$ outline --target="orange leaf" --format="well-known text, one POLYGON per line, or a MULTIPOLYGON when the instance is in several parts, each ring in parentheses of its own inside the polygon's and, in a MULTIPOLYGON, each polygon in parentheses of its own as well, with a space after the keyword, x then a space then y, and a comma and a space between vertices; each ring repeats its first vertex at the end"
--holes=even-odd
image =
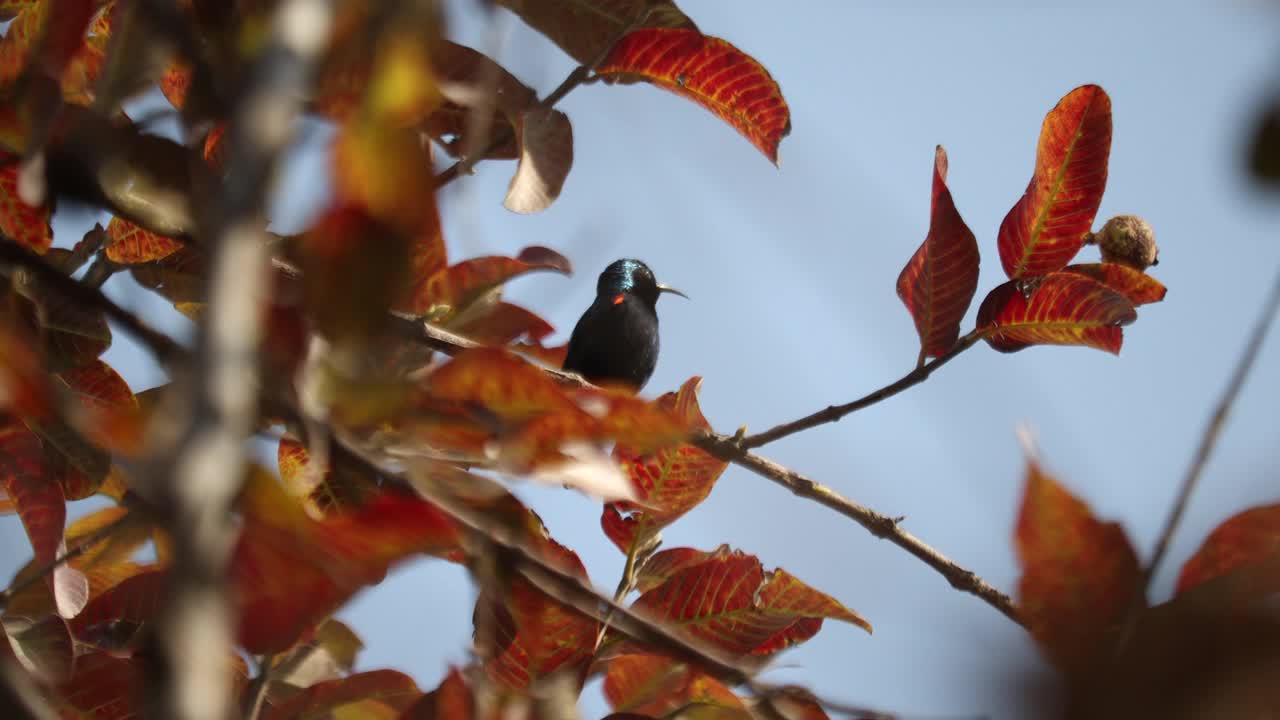
POLYGON ((135 457, 141 453, 145 431, 145 418, 137 400, 124 379, 112 368, 100 359, 58 374, 56 385, 62 387, 77 404, 77 410, 69 419, 81 436, 105 450, 135 457))
POLYGON ((1069 264, 1062 272, 1075 273, 1090 277, 1124 296, 1135 306, 1162 301, 1167 293, 1166 287, 1157 280, 1144 272, 1119 263, 1069 264))
POLYGON ((448 674, 436 689, 422 697, 402 713, 401 720, 471 720, 479 716, 474 712, 474 704, 471 691, 461 673, 456 667, 450 667, 448 674))
POLYGON ((226 161, 226 143, 224 142, 227 125, 223 123, 218 123, 211 128, 206 136, 202 153, 205 160, 216 172, 221 172, 225 169, 226 161))
POLYGON ((111 220, 106 229, 109 240, 105 247, 106 256, 114 262, 124 264, 140 263, 166 258, 184 247, 181 242, 143 229, 131 221, 116 217, 111 220))
POLYGON ((703 35, 695 29, 647 28, 631 32, 618 43, 597 69, 597 74, 605 78, 642 79, 698 103, 734 127, 776 165, 778 161, 778 144, 791 131, 789 110, 778 85, 762 65, 724 40, 703 35))
POLYGON ((1098 521, 1087 506, 1044 472, 1033 458, 1028 461, 1025 487, 1015 532, 1015 547, 1022 571, 1018 592, 1021 617, 1043 651, 1063 672, 1073 675, 1102 663, 1108 632, 1124 618, 1138 588, 1140 570, 1134 550, 1120 525, 1098 521))
MULTIPOLYGON (((10 153, 0 152, 0 227, 7 239, 43 255, 52 244, 51 209, 48 205, 33 207, 23 202, 18 193, 18 177, 21 167, 21 161, 19 157, 10 153)), ((10 33, 14 32, 11 25, 10 33)))
POLYGON ((304 506, 321 516, 336 512, 358 508, 373 499, 379 492, 377 479, 344 467, 336 474, 331 467, 316 471, 309 468, 310 458, 306 448, 296 440, 286 437, 281 439, 278 448, 278 463, 282 481, 289 494, 304 501, 304 506))
POLYGON ((6 29, 4 36, 0 40, 0 84, 11 85, 19 76, 25 67, 32 48, 38 40, 43 23, 52 0, 40 0, 35 2, 28 3, 26 7, 21 9, 6 29))
POLYGON ((315 684, 297 693, 284 702, 272 708, 263 715, 270 720, 291 720, 297 718, 315 718, 330 717, 330 713, 341 706, 360 701, 374 699, 400 710, 408 707, 422 695, 411 677, 393 670, 373 670, 315 684))
POLYGON ((670 0, 544 0, 499 0, 498 4, 502 5, 518 15, 529 25, 546 36, 581 64, 589 64, 596 61, 601 53, 608 49, 609 43, 632 22, 643 20, 638 27, 663 27, 697 29, 693 21, 670 0))
POLYGON ((433 275, 418 282, 411 296, 399 305, 398 309, 411 314, 425 317, 436 322, 450 322, 492 291, 520 275, 533 271, 546 270, 570 276, 572 267, 568 259, 553 250, 538 246, 531 246, 522 250, 516 258, 490 256, 471 259, 437 271, 433 275))
POLYGON ((577 406, 557 382, 529 362, 503 350, 494 348, 478 348, 460 353, 429 376, 428 389, 432 397, 442 400, 474 404, 510 422, 520 422, 546 412, 578 410, 577 406))
POLYGON ((180 110, 184 108, 192 80, 192 70, 186 62, 176 58, 168 66, 158 82, 159 87, 165 97, 175 108, 180 110))
POLYGON ((726 686, 714 678, 668 657, 648 654, 625 654, 609 660, 604 685, 604 695, 614 710, 661 718, 691 704, 706 705, 745 711, 745 707, 740 699, 726 686))
POLYGON ((462 322, 452 325, 451 329, 464 336, 480 344, 499 346, 508 345, 523 336, 536 343, 554 332, 554 328, 538 315, 521 306, 505 302, 499 302, 493 309, 482 315, 467 318, 462 322))
POLYGON ((1062 269, 1081 248, 1099 207, 1106 183, 1112 129, 1111 102, 1105 91, 1096 85, 1087 85, 1074 89, 1044 119, 1038 145, 1035 172, 1023 196, 1013 207, 1002 222, 998 237, 998 248, 1004 270, 1011 279, 1041 275, 1062 269))
POLYGON ((1176 592, 1180 594, 1210 580, 1227 574, 1239 568, 1261 562, 1269 556, 1280 553, 1280 504, 1250 508, 1233 516, 1214 529, 1184 566, 1178 580, 1176 592))
POLYGON ((946 183, 948 160, 945 150, 940 145, 936 148, 933 176, 930 229, 922 244, 901 272, 897 281, 897 293, 913 317, 922 345, 921 358, 944 355, 959 338, 960 323, 976 291, 979 273, 979 252, 976 239, 959 214, 946 183))
MULTIPOLYGON (((83 572, 97 566, 109 566, 127 562, 150 538, 152 528, 149 523, 133 518, 112 530, 105 539, 100 539, 70 562, 72 566, 83 572)), ((85 538, 124 518, 130 511, 123 506, 108 506, 84 516, 66 526, 65 539, 69 547, 75 547, 85 538)), ((92 579, 89 587, 92 595, 92 579)))
POLYGON ((411 236, 430 224, 437 213, 432 181, 432 164, 428 153, 412 130, 392 127, 356 118, 342 128, 333 142, 332 163, 336 206, 355 206, 404 235, 411 236))
MULTIPOLYGON (((682 444, 647 455, 645 448, 632 448, 621 441, 614 451, 614 457, 625 467, 639 502, 605 505, 601 523, 607 535, 625 553, 629 553, 704 500, 728 465, 691 444, 682 444), (622 513, 629 513, 629 517, 623 520, 622 513)), ((665 394, 652 403, 654 407, 684 419, 692 430, 707 430, 711 429, 698 405, 697 392, 702 378, 694 377, 687 380, 678 392, 665 394)))
POLYGON ((677 569, 664 582, 641 595, 633 605, 635 610, 679 628, 682 632, 735 655, 768 655, 807 640, 820 630, 824 618, 838 619, 871 631, 871 627, 863 618, 834 599, 812 588, 780 569, 765 573, 758 558, 723 547, 700 562, 677 569))
POLYGON ((1118 354, 1123 340, 1122 326, 1135 321, 1136 314, 1132 303, 1119 293, 1086 276, 1074 273, 1057 272, 1029 281, 1009 281, 992 289, 978 310, 977 327, 992 333, 986 338, 991 347, 1002 352, 1014 352, 1035 344, 1083 345, 1118 354))
POLYGON ((243 528, 234 552, 231 573, 233 592, 240 609, 239 643, 252 653, 278 652, 292 645, 298 637, 336 609, 360 588, 381 581, 390 565, 418 552, 444 553, 458 547, 458 528, 438 508, 416 497, 389 491, 356 511, 316 521, 309 518, 272 478, 257 470, 250 479, 243 494, 243 528))

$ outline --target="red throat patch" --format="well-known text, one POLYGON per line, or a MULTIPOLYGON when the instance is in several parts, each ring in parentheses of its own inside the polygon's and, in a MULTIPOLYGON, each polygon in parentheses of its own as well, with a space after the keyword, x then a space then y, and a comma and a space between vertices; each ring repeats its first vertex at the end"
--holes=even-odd
POLYGON ((618 294, 613 298, 612 303, 614 305, 619 305, 623 303, 625 299, 625 294, 618 294))

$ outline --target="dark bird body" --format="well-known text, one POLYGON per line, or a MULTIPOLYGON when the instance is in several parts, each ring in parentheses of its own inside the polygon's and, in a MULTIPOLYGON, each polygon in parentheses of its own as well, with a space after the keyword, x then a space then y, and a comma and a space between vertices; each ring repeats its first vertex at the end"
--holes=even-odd
POLYGON ((646 384, 655 369, 659 351, 659 337, 656 303, 661 292, 671 292, 686 297, 678 290, 658 283, 651 270, 641 261, 623 258, 609 265, 599 277, 596 298, 579 320, 571 336, 563 369, 580 374, 594 384, 624 384, 638 391, 646 384))

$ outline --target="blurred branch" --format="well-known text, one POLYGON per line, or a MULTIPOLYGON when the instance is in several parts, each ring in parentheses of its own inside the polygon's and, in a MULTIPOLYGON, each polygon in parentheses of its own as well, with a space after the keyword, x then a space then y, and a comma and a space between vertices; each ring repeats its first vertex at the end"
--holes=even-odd
POLYGON ((229 124, 227 178, 209 202, 204 236, 210 260, 206 314, 198 326, 191 378, 192 396, 186 407, 175 408, 176 444, 160 458, 151 477, 166 513, 174 549, 168 591, 155 635, 158 652, 147 681, 154 713, 167 718, 223 720, 232 712, 230 678, 223 667, 232 650, 233 620, 224 579, 237 530, 231 509, 242 484, 245 441, 256 421, 258 389, 257 351, 261 332, 261 300, 269 293, 269 258, 261 214, 279 156, 291 138, 314 65, 327 45, 334 10, 332 0, 284 0, 274 11, 265 48, 255 60, 229 124))
MULTIPOLYGON (((59 717, 46 703, 32 680, 14 659, 12 655, 0 655, 0 717, 15 720, 54 720, 59 717)), ((8 642, 8 637, 0 637, 4 642, 8 642)))
POLYGON ((742 438, 738 443, 743 450, 753 449, 807 429, 823 424, 838 421, 847 415, 878 403, 926 380, 932 373, 987 336, 988 332, 975 329, 961 338, 944 354, 927 363, 918 364, 916 368, 898 380, 849 403, 831 406, 796 420, 779 425, 769 430, 742 438))
POLYGON ((274 670, 273 665, 275 656, 271 653, 262 656, 258 664, 258 673, 244 693, 244 706, 242 715, 245 720, 258 720, 263 708, 274 670))
POLYGON ((1117 645, 1117 651, 1121 650, 1127 642, 1145 605, 1148 590, 1155 573, 1168 551, 1173 536, 1185 512, 1186 508, 1221 434, 1228 416, 1259 354, 1269 330, 1280 309, 1280 269, 1278 269, 1269 294, 1263 304, 1261 313, 1250 333, 1248 342, 1239 359, 1202 435, 1200 442, 1180 486, 1173 505, 1158 539, 1150 561, 1143 570, 1117 645))

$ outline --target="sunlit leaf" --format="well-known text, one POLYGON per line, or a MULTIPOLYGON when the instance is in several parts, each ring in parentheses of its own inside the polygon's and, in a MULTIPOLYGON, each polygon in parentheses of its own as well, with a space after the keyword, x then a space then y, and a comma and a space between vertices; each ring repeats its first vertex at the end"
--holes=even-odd
POLYGON ((1045 117, 1038 144, 1035 171, 1025 193, 1004 218, 998 236, 998 248, 1004 270, 1011 279, 1041 275, 1062 269, 1079 251, 1091 227, 1105 189, 1112 128, 1110 99, 1103 89, 1095 85, 1085 85, 1072 91, 1045 117))
POLYGON ((309 687, 319 682, 335 679, 351 671, 355 663, 357 654, 365 647, 357 634, 345 624, 330 617, 318 627, 310 640, 294 649, 287 660, 288 673, 279 673, 280 680, 296 687, 309 687), (298 657, 303 658, 295 663, 298 657))
POLYGON ((270 720, 322 720, 329 717, 329 713, 344 705, 364 700, 374 699, 402 710, 423 694, 410 677, 394 670, 374 670, 312 685, 263 715, 270 720))
POLYGON ((286 490, 295 498, 303 499, 319 515, 325 515, 336 511, 356 509, 380 494, 377 478, 368 476, 354 468, 340 467, 336 472, 331 468, 312 468, 308 450, 298 441, 285 436, 279 443, 277 455, 281 478, 286 490))
POLYGON ((1079 674, 1101 659, 1108 634, 1121 621, 1134 600, 1141 572, 1133 548, 1120 525, 1098 521, 1087 506, 1041 469, 1035 459, 1029 459, 1014 539, 1022 574, 1018 588, 1019 612, 1031 634, 1052 662, 1069 675, 1079 674))
POLYGON ((533 271, 545 270, 570 275, 573 270, 568 259, 553 250, 538 246, 524 248, 515 258, 490 256, 471 259, 440 270, 419 286, 412 297, 399 309, 438 322, 447 322, 464 312, 473 304, 492 291, 518 276, 533 271))
POLYGON ((1280 504, 1249 508, 1233 516, 1221 524, 1211 532, 1196 552, 1183 567, 1177 583, 1177 593, 1183 593, 1201 584, 1245 566, 1260 562, 1272 555, 1280 552, 1280 504))
POLYGON ((36 2, 27 3, 25 7, 21 8, 0 39, 0 83, 8 85, 15 81, 26 66, 28 58, 38 39, 44 20, 53 0, 40 0, 36 2))
POLYGON ((114 527, 104 539, 100 539, 71 561, 72 566, 84 572, 98 565, 110 566, 129 560, 149 541, 152 529, 150 524, 134 518, 123 520, 131 513, 127 508, 119 506, 108 506, 84 516, 67 525, 65 532, 67 547, 77 547, 90 536, 110 526, 114 527))
POLYGON ((662 583, 644 593, 635 601, 633 608, 656 620, 672 624, 686 634, 734 655, 765 655, 774 653, 809 639, 820 630, 824 618, 839 619, 870 631, 871 627, 863 618, 834 599, 806 585, 780 568, 766 573, 757 557, 723 548, 699 562, 676 570, 662 583))
POLYGON ((1036 344, 1083 345, 1118 354, 1123 341, 1122 326, 1135 321, 1136 313, 1132 303, 1121 294, 1084 275, 1058 271, 1030 281, 1009 281, 993 289, 979 308, 977 322, 978 329, 990 331, 986 341, 999 352, 1014 352, 1036 344))
POLYGON ((105 228, 110 241, 105 245, 105 252, 108 258, 114 262, 124 264, 132 264, 162 259, 171 255, 183 247, 181 242, 165 237, 144 229, 132 222, 115 216, 105 228))
POLYGON ((389 491, 355 511, 317 521, 310 519, 296 501, 288 497, 274 479, 257 471, 246 485, 242 502, 243 524, 240 539, 234 551, 231 571, 233 594, 240 609, 239 642, 252 653, 282 651, 362 587, 382 581, 389 566, 415 553, 444 553, 458 547, 458 528, 436 507, 416 497, 389 491))
MULTIPOLYGON (((50 225, 52 210, 48 205, 33 207, 27 204, 20 198, 18 190, 18 177, 21 170, 21 158, 10 153, 0 152, 0 229, 6 238, 37 253, 43 253, 52 245, 52 230, 50 225)), ((10 35, 6 35, 0 41, 1 48, 10 35)), ((10 34, 14 32, 11 25, 10 34)))
MULTIPOLYGON (((625 468, 637 495, 637 502, 606 505, 601 523, 610 539, 625 553, 629 553, 704 500, 728 465, 691 444, 682 444, 650 454, 643 448, 634 448, 620 442, 613 455, 625 468)), ((654 402, 654 407, 684 419, 691 429, 711 429, 698 405, 697 394, 701 379, 693 376, 677 392, 664 394, 654 402)))
POLYGON ((947 352, 959 337, 960 323, 976 291, 979 274, 979 253, 976 239, 959 214, 946 183, 948 160, 942 145, 936 147, 933 173, 930 228, 926 238, 899 275, 897 282, 897 293, 913 317, 922 345, 921 357, 938 356, 947 352))
POLYGON ((1069 264, 1062 272, 1074 273, 1090 277, 1124 296, 1135 306, 1163 301, 1167 291, 1166 287, 1157 280, 1144 272, 1122 264, 1114 263, 1069 264))
POLYGON ((604 78, 642 79, 698 103, 722 119, 739 132, 776 165, 778 161, 778 145, 790 132, 790 113, 777 83, 760 63, 724 40, 703 35, 695 29, 650 28, 632 31, 617 44, 607 58, 596 70, 604 78))
POLYGON ((567 116, 563 112, 553 109, 535 108, 516 117, 514 121, 520 149, 517 171, 510 181, 503 207, 516 213, 529 214, 539 212, 551 206, 558 197, 573 163, 573 140, 572 127, 567 116))
POLYGON ((481 348, 463 352, 431 374, 428 379, 428 390, 434 398, 479 406, 509 422, 523 422, 543 413, 562 411, 573 412, 579 409, 560 385, 545 373, 523 359, 498 349, 481 348))
POLYGON ((662 717, 690 704, 703 704, 746 711, 742 701, 727 687, 712 677, 700 672, 686 664, 664 656, 644 654, 626 654, 609 660, 603 688, 606 699, 614 710, 629 712, 655 717, 662 717))
POLYGON ((366 120, 356 119, 344 126, 335 138, 332 153, 335 205, 340 207, 355 206, 407 237, 416 233, 430 222, 435 212, 431 161, 427 150, 411 130, 392 127, 366 120))
POLYGON ((632 23, 639 27, 663 27, 697 29, 693 22, 670 0, 499 0, 499 4, 519 15, 526 23, 546 36, 579 63, 588 64, 598 60, 600 55, 609 48, 609 43, 632 23))

